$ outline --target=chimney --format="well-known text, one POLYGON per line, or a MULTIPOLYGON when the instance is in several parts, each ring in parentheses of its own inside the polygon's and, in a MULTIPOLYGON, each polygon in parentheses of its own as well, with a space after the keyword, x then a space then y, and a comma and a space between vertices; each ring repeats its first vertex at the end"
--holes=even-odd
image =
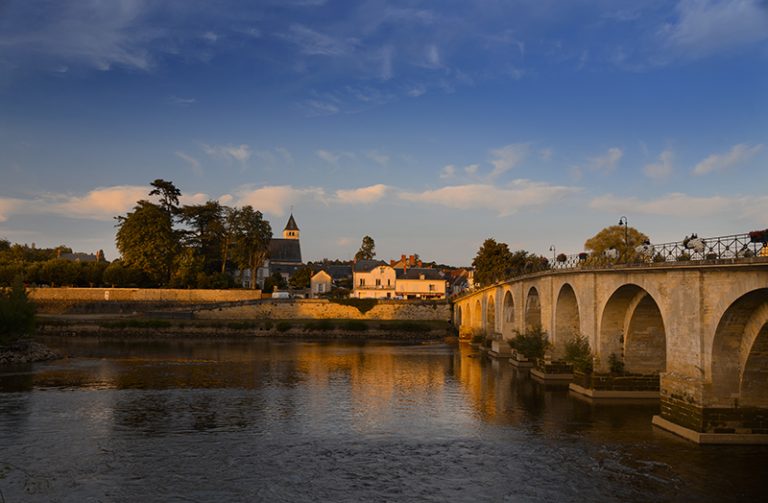
POLYGON ((414 255, 410 255, 409 258, 409 265, 412 267, 416 266, 415 257, 414 255))

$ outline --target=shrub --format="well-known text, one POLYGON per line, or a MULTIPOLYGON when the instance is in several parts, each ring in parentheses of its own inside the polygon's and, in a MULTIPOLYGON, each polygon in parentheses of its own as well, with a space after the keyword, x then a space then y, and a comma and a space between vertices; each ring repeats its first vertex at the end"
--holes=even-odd
POLYGON ((564 359, 568 362, 573 363, 574 369, 581 372, 590 373, 593 371, 593 360, 588 338, 584 336, 577 335, 565 344, 565 354, 564 359))
POLYGON ((228 329, 237 330, 247 330, 254 329, 258 328, 258 323, 249 321, 232 321, 234 322, 229 322, 225 325, 228 329))
POLYGON ((624 363, 615 353, 611 353, 609 357, 609 369, 612 374, 625 374, 625 367, 624 363))
POLYGON ((525 333, 515 332, 515 337, 509 341, 510 347, 523 355, 528 359, 543 358, 545 352, 549 345, 547 333, 539 326, 528 328, 525 333))
POLYGON ((304 331, 329 331, 334 329, 335 325, 329 320, 319 320, 307 322, 304 326, 304 331))
POLYGON ((292 327, 291 323, 285 321, 281 321, 276 324, 276 330, 279 332, 285 332, 291 329, 292 327))
POLYGON ((100 327, 105 328, 123 329, 128 328, 140 328, 144 329, 157 328, 168 328, 172 327, 172 323, 168 320, 148 319, 125 319, 127 320, 122 320, 107 322, 103 322, 99 324, 100 327))
POLYGON ((681 254, 676 257, 676 261, 687 261, 691 260, 691 256, 690 254, 686 252, 682 252, 681 254))
POLYGON ((368 329, 368 325, 364 322, 359 320, 347 320, 342 324, 341 329, 348 331, 354 331, 356 332, 365 331, 368 329))
POLYGON ((266 320, 264 323, 264 329, 267 330, 271 330, 273 327, 273 322, 270 320, 266 320))
POLYGON ((476 334, 472 336, 471 341, 472 343, 476 344, 480 344, 483 342, 484 338, 485 337, 481 334, 476 334))
POLYGON ((9 291, 0 291, 0 345, 10 344, 16 341, 20 338, 25 335, 31 334, 35 328, 36 320, 36 311, 34 303, 28 299, 26 290, 19 275, 13 281, 13 285, 9 291))

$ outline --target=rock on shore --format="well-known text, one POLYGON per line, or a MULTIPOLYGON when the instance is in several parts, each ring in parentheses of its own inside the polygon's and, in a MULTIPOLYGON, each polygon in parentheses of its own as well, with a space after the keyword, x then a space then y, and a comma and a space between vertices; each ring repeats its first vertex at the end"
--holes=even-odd
POLYGON ((61 355, 42 344, 31 341, 20 341, 7 346, 0 347, 0 365, 19 364, 51 360, 61 358, 61 355))

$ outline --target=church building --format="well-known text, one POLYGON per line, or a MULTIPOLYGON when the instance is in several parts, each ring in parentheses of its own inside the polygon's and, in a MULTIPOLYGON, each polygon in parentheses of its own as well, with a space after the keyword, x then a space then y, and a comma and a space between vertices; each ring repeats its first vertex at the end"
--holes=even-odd
POLYGON ((261 288, 264 284, 264 280, 276 272, 280 273, 287 281, 297 270, 301 269, 304 265, 302 261, 300 245, 300 232, 292 213, 283 231, 282 238, 272 238, 269 247, 269 255, 263 266, 257 271, 257 282, 261 288))

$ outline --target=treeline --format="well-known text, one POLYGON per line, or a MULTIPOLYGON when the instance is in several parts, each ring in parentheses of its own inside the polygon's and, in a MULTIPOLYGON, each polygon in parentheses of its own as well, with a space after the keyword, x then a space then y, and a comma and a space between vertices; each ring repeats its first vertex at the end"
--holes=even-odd
POLYGON ((117 217, 116 245, 122 256, 121 265, 128 271, 139 271, 148 286, 167 286, 173 288, 224 288, 234 286, 233 273, 240 270, 240 281, 244 270, 251 269, 250 288, 256 288, 256 271, 267 258, 272 232, 269 222, 263 218, 263 214, 249 206, 229 207, 212 200, 202 204, 179 205, 181 192, 172 182, 158 179, 151 183, 150 195, 159 198, 159 203, 142 200, 138 201, 132 211, 117 217))
POLYGON ((159 179, 151 183, 150 196, 156 196, 158 202, 138 200, 132 211, 117 217, 116 245, 122 257, 110 263, 103 260, 91 261, 77 261, 60 258, 63 254, 69 254, 73 251, 66 246, 44 249, 13 243, 0 238, 0 286, 10 286, 18 275, 28 285, 95 287, 117 287, 228 288, 236 286, 235 275, 239 270, 241 285, 243 271, 249 269, 254 272, 250 277, 250 288, 256 288, 256 271, 266 259, 272 234, 269 222, 264 219, 262 213, 249 206, 229 207, 214 201, 191 205, 179 205, 181 191, 171 182, 159 179))

